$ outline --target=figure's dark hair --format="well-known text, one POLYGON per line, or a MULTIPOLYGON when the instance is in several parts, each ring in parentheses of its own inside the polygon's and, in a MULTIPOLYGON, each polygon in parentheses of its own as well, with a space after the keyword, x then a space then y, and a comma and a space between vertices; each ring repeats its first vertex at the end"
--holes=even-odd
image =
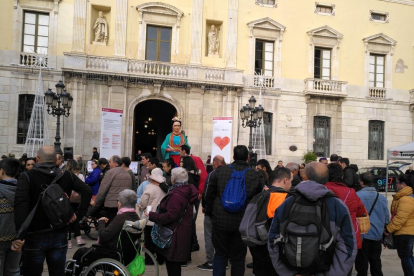
POLYGON ((406 185, 412 187, 412 184, 409 176, 405 174, 399 174, 401 175, 397 176, 397 180, 402 183, 404 182, 406 185))
POLYGON ((282 180, 285 178, 286 178, 290 179, 292 174, 290 170, 291 169, 289 169, 285 167, 282 167, 272 172, 270 176, 270 182, 268 183, 274 184, 272 183, 278 180, 282 180))
POLYGON ((346 167, 349 167, 350 163, 349 159, 347 158, 342 158, 338 160, 338 162, 346 164, 346 167))
POLYGON ((183 150, 187 153, 185 154, 190 154, 190 147, 187 145, 182 145, 180 146, 181 150, 183 150))
POLYGON ((198 170, 192 157, 188 156, 183 156, 181 158, 183 162, 183 169, 184 167, 187 171, 191 171, 193 170, 196 174, 198 171, 198 170))
POLYGON ((6 175, 10 177, 17 177, 15 176, 19 173, 21 164, 20 163, 17 159, 13 158, 7 158, 0 161, 0 168, 4 170, 6 175))
POLYGON ((265 167, 266 169, 267 174, 270 175, 272 172, 272 170, 269 163, 266 159, 261 159, 257 161, 256 165, 260 165, 261 167, 265 167))
POLYGON ((122 157, 121 160, 123 164, 127 167, 129 167, 131 163, 131 159, 128 157, 122 157))
POLYGON ((157 168, 160 168, 161 166, 161 165, 158 158, 156 157, 154 157, 150 159, 149 162, 150 163, 154 165, 156 165, 157 168))
POLYGON ((98 161, 98 165, 107 165, 108 164, 108 160, 105 158, 100 158, 98 161))
POLYGON ((151 159, 152 158, 152 154, 150 153, 144 153, 140 155, 142 156, 140 157, 145 157, 147 159, 151 159))
POLYGON ((364 186, 371 186, 375 184, 374 182, 374 178, 372 174, 373 173, 367 172, 360 174, 360 180, 363 182, 364 186))
POLYGON ((247 161, 248 159, 248 155, 249 155, 247 147, 243 145, 237 145, 236 147, 235 145, 233 152, 234 152, 233 156, 235 161, 247 161))
POLYGON ((336 154, 332 154, 330 157, 330 161, 333 162, 338 161, 338 155, 336 154))
POLYGON ((342 168, 339 164, 335 163, 331 163, 327 165, 328 169, 329 175, 328 181, 331 182, 343 182, 343 172, 342 168))
POLYGON ((182 123, 180 120, 172 120, 171 122, 171 126, 172 128, 175 122, 179 122, 181 127, 182 123))
POLYGON ((171 158, 164 160, 162 163, 168 164, 166 165, 172 168, 171 169, 175 168, 175 163, 173 159, 171 158))

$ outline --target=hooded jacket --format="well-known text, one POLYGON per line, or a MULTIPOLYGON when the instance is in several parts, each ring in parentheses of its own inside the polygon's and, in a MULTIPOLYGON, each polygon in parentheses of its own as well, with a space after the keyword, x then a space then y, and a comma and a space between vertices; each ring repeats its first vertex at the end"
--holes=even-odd
MULTIPOLYGON (((329 270, 324 272, 315 273, 315 276, 346 276, 351 269, 357 254, 356 239, 349 212, 345 204, 339 199, 334 197, 330 197, 325 200, 329 214, 330 226, 332 234, 335 238, 336 244, 332 263, 329 270)), ((269 231, 269 237, 268 248, 273 265, 279 275, 293 275, 300 274, 307 275, 306 269, 300 271, 284 264, 279 256, 283 253, 279 250, 279 246, 274 246, 274 240, 280 237, 280 226, 288 214, 291 203, 296 197, 293 196, 286 199, 276 210, 271 227, 269 231)), ((312 181, 303 181, 295 187, 295 191, 299 193, 311 201, 316 201, 328 194, 334 194, 323 185, 312 181)))
POLYGON ((170 248, 168 249, 161 249, 156 246, 156 250, 165 256, 168 261, 181 262, 185 262, 189 260, 191 255, 192 234, 193 206, 194 202, 198 197, 198 191, 192 184, 186 184, 173 187, 165 197, 161 200, 158 212, 149 212, 149 220, 173 230, 177 227, 176 231, 174 232, 170 248), (178 224, 186 208, 188 208, 180 224, 178 224))
POLYGON ((414 204, 413 189, 410 187, 406 187, 394 194, 391 207, 392 221, 386 226, 387 230, 391 233, 395 233, 395 235, 414 235, 414 218, 413 214, 414 210, 414 204))
POLYGON ((10 248, 11 244, 15 237, 16 233, 14 221, 14 201, 15 193, 17 186, 17 180, 13 179, 8 180, 4 180, 0 181, 0 248, 10 248))
POLYGON ((328 182, 325 186, 329 189, 333 191, 335 195, 345 203, 348 208, 352 221, 357 241, 357 247, 358 249, 362 248, 362 243, 360 231, 357 220, 357 217, 361 217, 368 213, 365 208, 364 205, 356 193, 354 189, 347 187, 344 183, 336 182, 328 182))

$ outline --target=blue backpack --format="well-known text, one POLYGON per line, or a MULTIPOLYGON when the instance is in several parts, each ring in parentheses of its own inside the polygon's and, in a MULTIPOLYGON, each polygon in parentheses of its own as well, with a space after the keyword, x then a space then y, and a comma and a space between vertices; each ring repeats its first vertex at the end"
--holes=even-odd
POLYGON ((233 169, 231 176, 227 183, 222 196, 221 200, 224 210, 231 213, 239 213, 244 209, 246 201, 246 192, 245 173, 251 168, 247 168, 241 172, 234 169, 235 168, 231 165, 228 166, 233 169))

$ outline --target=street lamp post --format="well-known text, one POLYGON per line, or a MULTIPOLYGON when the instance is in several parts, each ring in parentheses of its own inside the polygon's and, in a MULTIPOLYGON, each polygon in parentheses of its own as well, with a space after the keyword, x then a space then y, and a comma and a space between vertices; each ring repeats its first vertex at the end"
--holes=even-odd
POLYGON ((54 145, 57 154, 62 154, 60 139, 61 139, 60 134, 60 116, 69 117, 70 113, 70 108, 72 107, 73 99, 71 95, 65 89, 64 91, 65 86, 61 80, 55 85, 56 89, 56 93, 52 92, 50 88, 45 92, 45 101, 48 107, 47 112, 54 117, 57 117, 56 129, 56 133, 54 145))
POLYGON ((242 120, 242 127, 244 128, 248 127, 250 128, 249 137, 249 144, 248 149, 249 147, 250 165, 254 167, 256 160, 256 155, 253 151, 252 138, 252 132, 253 128, 255 128, 261 125, 264 111, 264 108, 260 104, 257 108, 256 105, 256 100, 254 96, 251 96, 250 100, 249 98, 249 104, 247 104, 241 108, 240 113, 240 117, 242 120))

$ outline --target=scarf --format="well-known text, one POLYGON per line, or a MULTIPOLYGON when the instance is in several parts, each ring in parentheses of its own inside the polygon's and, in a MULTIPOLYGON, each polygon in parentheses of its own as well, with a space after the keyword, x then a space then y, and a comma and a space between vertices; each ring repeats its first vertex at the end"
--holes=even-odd
POLYGON ((134 208, 128 208, 124 207, 118 210, 120 211, 117 212, 117 216, 118 215, 128 212, 136 212, 134 208))
POLYGON ((168 192, 169 192, 174 189, 180 186, 187 185, 189 184, 186 182, 182 183, 176 183, 172 186, 170 187, 168 192))

